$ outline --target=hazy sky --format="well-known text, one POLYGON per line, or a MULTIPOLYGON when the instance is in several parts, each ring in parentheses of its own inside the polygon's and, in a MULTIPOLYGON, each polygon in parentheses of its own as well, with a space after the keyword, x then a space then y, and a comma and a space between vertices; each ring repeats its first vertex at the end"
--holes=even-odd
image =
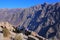
POLYGON ((0 8, 25 8, 33 6, 39 4, 43 4, 45 2, 49 3, 53 3, 60 2, 60 0, 0 0, 0 8))

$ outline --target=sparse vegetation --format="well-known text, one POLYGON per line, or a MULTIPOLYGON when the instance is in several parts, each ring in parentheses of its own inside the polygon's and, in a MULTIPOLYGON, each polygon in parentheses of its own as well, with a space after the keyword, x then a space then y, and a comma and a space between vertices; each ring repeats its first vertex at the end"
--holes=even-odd
POLYGON ((3 29, 3 36, 5 37, 9 37, 10 33, 8 29, 5 27, 3 29))
POLYGON ((15 39, 16 40, 23 40, 23 36, 20 34, 16 34, 15 39))
POLYGON ((51 39, 54 40, 54 37, 51 39))

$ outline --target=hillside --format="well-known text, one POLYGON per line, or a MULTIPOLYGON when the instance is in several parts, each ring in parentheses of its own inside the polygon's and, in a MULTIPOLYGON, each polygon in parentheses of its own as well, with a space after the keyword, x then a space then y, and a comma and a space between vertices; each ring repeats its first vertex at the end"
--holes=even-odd
POLYGON ((59 39, 60 37, 60 3, 51 4, 45 3, 43 4, 41 4, 28 8, 21 9, 23 8, 10 9, 4 8, 5 9, 0 9, 0 22, 3 22, 1 21, 6 22, 6 21, 12 24, 17 27, 17 26, 21 25, 19 26, 29 27, 29 30, 35 31, 36 32, 40 35, 44 37, 48 36, 47 35, 49 36, 46 38, 50 38, 56 35, 59 39), (51 34, 49 35, 48 35, 49 33, 51 33, 51 34), (48 29, 49 29, 49 30, 48 31, 48 29), (52 33, 51 32, 52 32, 54 33, 52 33))

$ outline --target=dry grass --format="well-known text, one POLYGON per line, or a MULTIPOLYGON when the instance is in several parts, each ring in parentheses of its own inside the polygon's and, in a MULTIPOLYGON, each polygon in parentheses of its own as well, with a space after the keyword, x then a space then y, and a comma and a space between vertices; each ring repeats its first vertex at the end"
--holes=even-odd
POLYGON ((23 40, 23 35, 22 34, 18 34, 15 36, 15 40, 23 40))
POLYGON ((3 29, 3 36, 5 37, 9 37, 10 33, 8 29, 5 27, 3 29))

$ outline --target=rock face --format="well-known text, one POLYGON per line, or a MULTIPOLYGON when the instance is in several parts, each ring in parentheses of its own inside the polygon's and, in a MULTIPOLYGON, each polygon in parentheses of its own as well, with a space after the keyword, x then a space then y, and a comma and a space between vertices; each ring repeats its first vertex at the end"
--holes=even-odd
POLYGON ((13 9, 0 9, 0 22, 3 22, 1 21, 6 22, 6 21, 14 25, 15 26, 20 26, 18 25, 23 26, 29 29, 30 30, 37 32, 38 34, 46 38, 50 38, 56 35, 58 39, 59 37, 60 39, 60 3, 50 4, 45 3, 40 5, 39 5, 28 8, 23 9, 19 8, 13 9), (51 31, 51 29, 52 29, 52 30, 51 31))

